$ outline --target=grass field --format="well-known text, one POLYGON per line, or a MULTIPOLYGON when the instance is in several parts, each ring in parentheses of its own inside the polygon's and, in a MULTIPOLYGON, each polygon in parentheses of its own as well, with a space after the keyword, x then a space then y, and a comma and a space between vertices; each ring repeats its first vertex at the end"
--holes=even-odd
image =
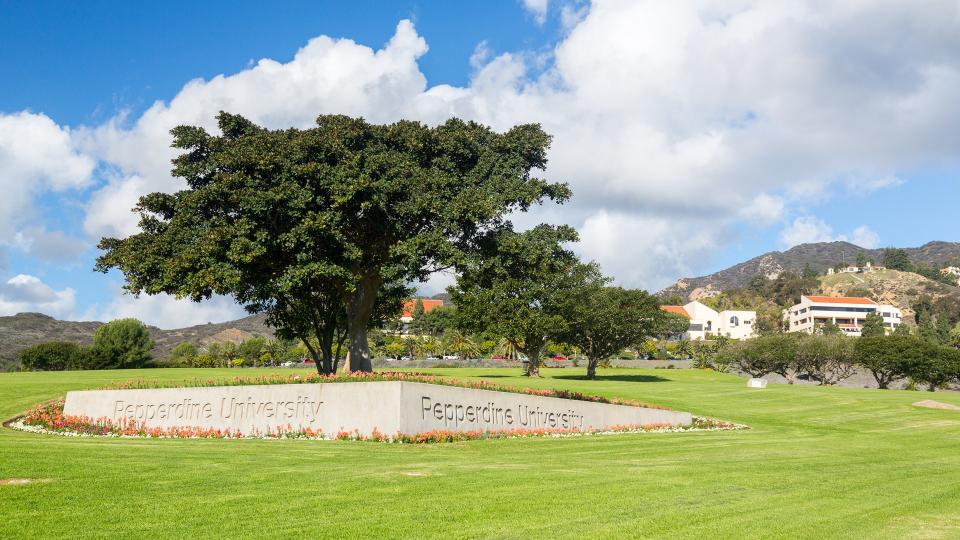
MULTIPOLYGON (((545 370, 543 380, 530 381, 516 376, 519 370, 444 369, 432 371, 456 377, 481 377, 507 384, 571 388, 591 393, 637 399, 751 425, 747 431, 610 435, 560 439, 534 438, 413 446, 338 441, 166 440, 73 438, 0 430, 0 479, 29 478, 39 482, 0 486, 0 537, 275 537, 435 537, 462 538, 597 537, 960 538, 960 412, 911 408, 911 402, 931 398, 960 405, 959 394, 775 385, 761 391, 746 389, 743 378, 695 370, 602 370, 598 381, 581 381, 573 370, 545 370)), ((180 379, 213 375, 215 370, 145 370, 139 371, 0 374, 0 417, 8 418, 41 401, 63 395, 69 389, 94 388, 110 381, 141 377, 180 379)))

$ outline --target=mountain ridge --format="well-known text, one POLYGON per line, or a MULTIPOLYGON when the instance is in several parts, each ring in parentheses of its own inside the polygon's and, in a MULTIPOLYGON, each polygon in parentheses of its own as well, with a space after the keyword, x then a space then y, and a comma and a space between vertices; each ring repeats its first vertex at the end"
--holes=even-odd
MULTIPOLYGON (((44 314, 27 312, 9 316, 0 316, 0 372, 17 368, 19 351, 38 344, 51 341, 65 341, 83 345, 91 345, 95 330, 106 323, 95 321, 69 321, 59 320, 44 314)), ((273 329, 265 325, 266 315, 257 314, 231 321, 204 324, 167 330, 152 326, 146 326, 156 346, 152 352, 155 358, 165 358, 176 345, 188 341, 198 344, 206 344, 212 342, 240 341, 254 337, 274 337, 273 329)))
MULTIPOLYGON (((807 266, 819 273, 825 273, 827 269, 842 261, 853 265, 860 252, 868 259, 880 264, 885 248, 867 249, 845 241, 800 244, 784 251, 771 251, 708 275, 680 279, 673 285, 660 290, 657 295, 663 297, 678 295, 686 300, 694 300, 732 289, 745 287, 751 278, 759 274, 772 278, 785 271, 800 273, 807 266)), ((960 242, 949 242, 936 240, 913 248, 893 248, 905 250, 914 264, 934 265, 960 257, 960 242)))

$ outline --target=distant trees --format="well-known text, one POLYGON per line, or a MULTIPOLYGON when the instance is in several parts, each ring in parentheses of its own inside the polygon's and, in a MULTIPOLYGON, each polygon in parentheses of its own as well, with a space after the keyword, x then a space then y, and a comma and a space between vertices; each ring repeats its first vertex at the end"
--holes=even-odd
POLYGON ((121 369, 147 367, 152 361, 151 350, 155 347, 147 329, 141 322, 135 319, 117 319, 101 326, 96 330, 92 345, 87 347, 67 342, 53 342, 40 344, 23 350, 19 353, 20 369, 26 371, 58 370, 107 369, 121 369))
POLYGON ((882 259, 884 267, 891 269, 902 271, 910 271, 912 266, 908 253, 904 249, 894 248, 888 248, 883 251, 882 259))
POLYGON ((415 308, 413 318, 408 328, 410 333, 437 337, 441 336, 448 330, 454 328, 456 313, 456 307, 439 306, 427 312, 423 312, 417 315, 415 308))
POLYGON ((56 371, 82 369, 89 363, 89 353, 88 349, 77 344, 68 342, 57 341, 39 344, 19 351, 20 371, 56 371))
POLYGON ((788 271, 780 273, 775 279, 768 279, 762 275, 756 275, 749 281, 747 289, 781 306, 793 305, 799 302, 801 295, 812 294, 818 290, 820 284, 816 274, 809 272, 799 275, 788 271))
POLYGON ((821 385, 835 385, 852 376, 859 367, 867 371, 874 377, 879 388, 888 388, 895 381, 905 378, 927 386, 931 391, 953 381, 960 382, 960 349, 936 345, 914 336, 897 334, 858 338, 851 338, 840 335, 810 335, 798 333, 770 335, 733 343, 718 351, 713 362, 715 366, 737 365, 741 371, 757 378, 775 372, 792 384, 797 377, 814 381, 821 385))

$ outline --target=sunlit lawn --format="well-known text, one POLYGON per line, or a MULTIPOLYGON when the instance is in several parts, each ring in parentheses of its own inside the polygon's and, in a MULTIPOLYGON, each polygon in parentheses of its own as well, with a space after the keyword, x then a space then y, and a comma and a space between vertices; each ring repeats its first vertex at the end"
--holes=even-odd
MULTIPOLYGON (((960 537, 960 412, 913 408, 911 402, 931 398, 960 405, 959 394, 772 385, 765 390, 748 390, 740 377, 693 370, 601 370, 599 381, 581 380, 581 370, 546 370, 542 380, 528 381, 516 370, 440 369, 432 371, 458 377, 482 377, 506 384, 573 388, 584 392, 637 399, 750 425, 747 431, 516 439, 413 446, 334 441, 170 440, 72 438, 0 430, 0 537, 83 537, 100 536, 193 538, 272 537, 572 537, 628 537, 939 538, 960 537), (34 479, 30 484, 2 485, 4 479, 34 479)), ((142 377, 177 379, 235 375, 238 370, 143 370, 137 371, 0 374, 0 416, 7 419, 41 401, 61 396, 69 389, 94 388, 111 381, 142 377)))

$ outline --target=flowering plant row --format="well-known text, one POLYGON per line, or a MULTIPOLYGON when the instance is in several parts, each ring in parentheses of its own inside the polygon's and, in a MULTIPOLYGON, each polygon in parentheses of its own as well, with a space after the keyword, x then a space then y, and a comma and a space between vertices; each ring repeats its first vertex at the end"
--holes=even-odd
POLYGON ((124 420, 116 422, 106 418, 93 419, 87 417, 67 416, 63 414, 64 401, 56 401, 37 406, 12 426, 25 430, 61 435, 165 438, 225 438, 300 439, 328 439, 413 444, 419 444, 522 437, 545 436, 555 437, 581 435, 647 432, 723 430, 741 429, 745 426, 708 418, 696 417, 690 426, 677 426, 661 423, 630 425, 620 425, 598 430, 587 430, 552 428, 497 430, 490 431, 480 430, 460 432, 447 430, 437 430, 415 434, 397 433, 390 435, 374 430, 369 436, 356 431, 341 431, 331 434, 308 428, 294 428, 290 426, 275 431, 244 434, 236 430, 193 427, 150 428, 139 422, 124 420))
POLYGON ((614 404, 665 410, 671 410, 666 407, 633 400, 590 395, 564 389, 539 389, 515 387, 497 384, 485 380, 467 381, 416 372, 392 371, 380 371, 376 372, 350 372, 327 375, 313 374, 291 374, 287 375, 275 374, 252 376, 242 376, 220 379, 196 379, 183 381, 169 381, 146 379, 138 379, 114 384, 106 387, 108 389, 144 389, 258 385, 335 383, 348 382, 372 382, 395 381, 425 383, 483 390, 525 394, 544 397, 552 397, 608 404, 614 404))

